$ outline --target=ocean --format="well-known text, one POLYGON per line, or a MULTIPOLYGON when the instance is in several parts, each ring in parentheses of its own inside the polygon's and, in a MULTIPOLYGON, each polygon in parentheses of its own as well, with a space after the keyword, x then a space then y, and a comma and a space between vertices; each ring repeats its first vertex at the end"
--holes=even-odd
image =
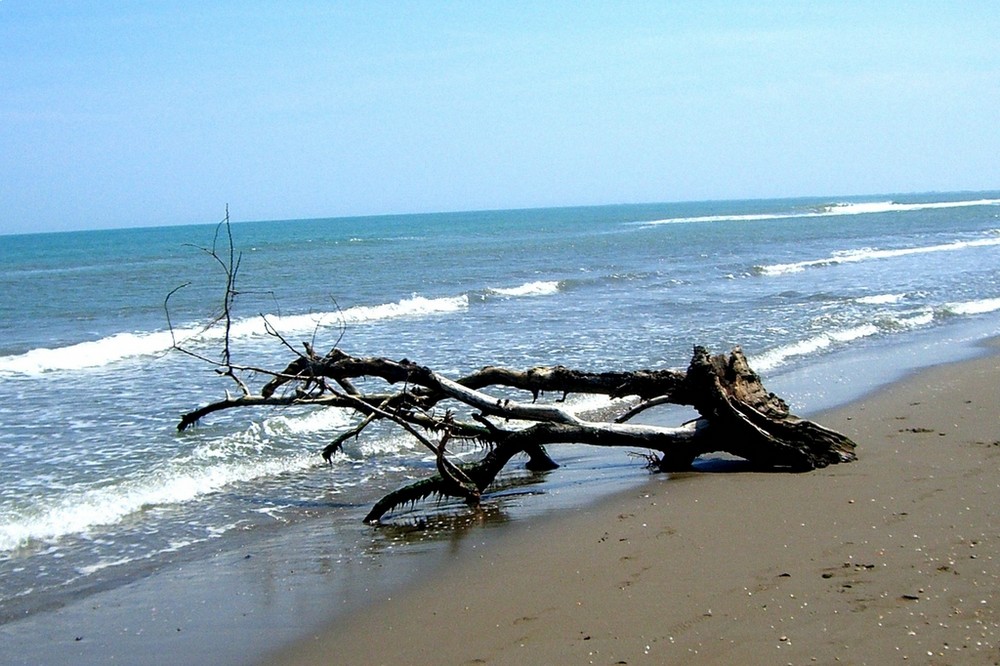
MULTIPOLYGON (((294 346, 308 340, 320 351, 338 345, 350 354, 408 358, 454 377, 490 363, 520 368, 556 363, 588 370, 685 367, 695 343, 721 353, 740 344, 768 387, 783 394, 797 413, 808 413, 858 395, 910 365, 936 362, 1000 331, 1000 192, 677 203, 233 223, 230 228, 241 260, 231 339, 234 363, 280 369, 292 356, 263 320, 294 346), (858 369, 829 382, 809 372, 834 358, 858 369), (885 360, 897 349, 911 349, 911 360, 885 360)), ((326 575, 359 575, 351 562, 388 570, 400 551, 427 548, 421 530, 366 527, 359 521, 381 494, 434 469, 432 457, 400 432, 385 428, 351 442, 327 466, 318 452, 354 419, 342 410, 263 409, 214 414, 186 433, 175 430, 180 415, 235 388, 203 361, 170 349, 174 337, 202 355, 217 359, 223 339, 220 327, 205 327, 220 310, 226 277, 209 253, 221 214, 204 225, 0 236, 0 636, 14 636, 34 618, 171 569, 228 553, 246 553, 282 533, 315 534, 309 557, 332 562, 326 575)), ((512 469, 505 485, 485 498, 485 515, 501 520, 574 502, 644 476, 643 461, 623 452, 554 447, 551 453, 565 467, 543 478, 512 469)), ((444 532, 482 529, 461 504, 429 501, 396 518, 403 527, 444 520, 444 532)), ((570 400, 575 409, 598 407, 599 400, 570 400)))

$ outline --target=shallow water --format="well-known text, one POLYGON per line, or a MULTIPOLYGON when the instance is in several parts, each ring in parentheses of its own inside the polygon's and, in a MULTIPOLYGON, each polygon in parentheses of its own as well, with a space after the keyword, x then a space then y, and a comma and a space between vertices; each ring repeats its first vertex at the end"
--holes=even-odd
MULTIPOLYGON (((281 366, 290 355, 264 333, 260 312, 291 341, 313 339, 320 350, 340 341, 347 352, 412 358, 453 376, 492 362, 521 368, 558 362, 586 369, 685 366, 695 342, 720 351, 741 343, 768 385, 805 413, 848 399, 930 358, 949 360, 974 341, 996 333, 1000 301, 1000 202, 994 193, 677 204, 233 224, 246 294, 238 301, 233 345, 240 363, 281 366)), ((210 246, 215 228, 208 226, 4 237, 0 246, 0 471, 0 623, 10 621, 123 588, 166 571, 233 555, 274 538, 279 552, 287 532, 323 530, 306 563, 336 556, 364 562, 372 539, 379 539, 378 558, 401 548, 357 523, 379 495, 433 468, 433 460, 411 441, 389 430, 353 443, 327 467, 316 453, 352 420, 342 411, 264 410, 213 416, 188 433, 175 432, 178 415, 231 389, 203 362, 171 352, 162 301, 171 287, 190 281, 171 301, 171 321, 190 347, 216 355, 222 334, 200 326, 218 305, 220 275, 213 261, 191 245, 210 246)), ((641 463, 623 453, 555 452, 566 467, 522 495, 511 491, 494 517, 530 515, 556 495, 576 504, 606 484, 630 483, 641 463)), ((413 523, 442 515, 432 503, 400 518, 413 523)), ((409 553, 427 532, 403 540, 409 553)))

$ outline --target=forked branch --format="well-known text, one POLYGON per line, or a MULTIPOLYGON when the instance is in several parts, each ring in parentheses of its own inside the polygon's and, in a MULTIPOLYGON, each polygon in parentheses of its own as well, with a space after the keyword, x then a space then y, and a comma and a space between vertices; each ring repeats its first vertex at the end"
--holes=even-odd
MULTIPOLYGON (((220 373, 238 384, 240 395, 201 406, 183 415, 177 427, 182 431, 211 414, 229 409, 286 406, 349 409, 359 416, 359 422, 338 435, 321 452, 328 462, 348 439, 364 436, 374 422, 385 422, 404 431, 433 453, 437 473, 386 495, 364 519, 373 524, 395 509, 433 495, 457 497, 474 506, 514 455, 527 454, 529 470, 546 470, 558 467, 545 448, 567 443, 649 450, 646 458, 663 471, 687 470, 698 456, 718 451, 729 452, 760 468, 802 471, 855 460, 855 444, 843 435, 792 415, 784 401, 766 390, 738 347, 727 355, 710 355, 705 348, 695 347, 687 370, 647 369, 592 373, 559 365, 517 370, 491 365, 454 380, 408 359, 351 356, 336 345, 322 356, 309 341, 300 353, 265 319, 265 329, 293 354, 286 366, 278 370, 233 364, 231 329, 241 256, 235 252, 227 205, 226 217, 219 225, 211 248, 200 248, 221 266, 226 278, 222 311, 210 325, 224 325, 221 361, 191 351, 175 338, 174 349, 208 362, 220 373), (687 405, 699 412, 697 420, 674 427, 632 424, 636 415, 662 404, 687 405), (569 395, 604 396, 618 411, 604 420, 592 421, 566 407, 569 395), (476 461, 459 464, 451 460, 447 445, 457 440, 471 440, 483 445, 483 455, 476 461), (249 375, 264 380, 255 393, 249 384, 249 375), (380 387, 374 391, 361 391, 358 385, 380 387), (553 401, 540 400, 546 394, 557 396, 553 401)), ((168 293, 164 303, 170 328, 169 301, 184 285, 168 293)))
POLYGON ((434 453, 439 473, 392 493, 375 505, 365 520, 377 523, 387 512, 433 494, 458 497, 474 505, 508 462, 517 454, 528 453, 530 466, 550 468, 554 465, 544 447, 570 443, 652 450, 660 470, 686 469, 700 455, 722 450, 745 459, 757 467, 801 471, 854 460, 854 444, 848 437, 791 415, 782 399, 766 391, 739 348, 726 355, 711 356, 704 348, 696 347, 687 371, 582 372, 559 366, 520 371, 490 367, 454 380, 408 360, 397 361, 379 357, 353 357, 336 348, 321 357, 309 349, 263 385, 259 395, 233 398, 208 405, 183 416, 178 427, 182 430, 207 414, 225 409, 265 405, 310 405, 352 409, 363 418, 323 450, 327 459, 347 438, 360 436, 369 424, 380 419, 397 425, 434 453), (559 404, 542 404, 536 400, 542 393, 603 395, 611 398, 635 396, 644 401, 610 420, 590 421, 559 404), (634 424, 627 421, 647 406, 664 403, 693 406, 701 417, 694 422, 674 427, 634 424), (445 445, 453 437, 472 438, 487 445, 487 452, 476 462, 459 465, 450 462, 445 445), (389 387, 382 392, 348 394, 328 387, 320 396, 306 390, 322 379, 353 387, 358 379, 378 379, 389 387), (510 391, 529 393, 531 402, 517 401, 510 391), (467 421, 456 418, 455 409, 467 414, 467 421), (284 397, 274 395, 280 387, 287 393, 284 397))

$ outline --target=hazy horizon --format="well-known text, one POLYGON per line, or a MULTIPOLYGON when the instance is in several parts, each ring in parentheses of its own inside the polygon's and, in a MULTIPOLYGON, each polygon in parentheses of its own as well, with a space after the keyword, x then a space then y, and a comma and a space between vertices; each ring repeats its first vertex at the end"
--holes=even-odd
MULTIPOLYGON (((853 194, 811 195, 759 198, 687 200, 652 202, 620 202, 600 204, 571 204, 552 206, 518 208, 470 209, 439 211, 379 213, 356 215, 322 215, 314 217, 298 217, 267 219, 240 219, 233 217, 231 209, 229 222, 234 225, 270 222, 299 222, 376 219, 390 217, 429 216, 442 216, 511 211, 554 210, 558 209, 659 206, 761 202, 771 201, 782 202, 802 200, 806 201, 827 202, 831 205, 844 202, 849 199, 881 199, 885 197, 912 197, 982 195, 1000 196, 1000 190, 957 190, 953 191, 896 192, 853 194)), ((96 232, 122 230, 134 230, 192 226, 216 225, 225 221, 225 205, 220 215, 199 220, 164 224, 96 227, 76 229, 58 229, 35 231, 0 231, 0 236, 7 236, 57 233, 96 232)))
POLYGON ((695 5, 654 3, 408 3, 220 3, 30 2, 5 0, 0 12, 0 234, 209 223, 222 218, 227 201, 234 221, 277 220, 645 203, 990 191, 1000 188, 1000 85, 1000 4, 974 1, 957 6, 922 3, 707 2, 695 5))

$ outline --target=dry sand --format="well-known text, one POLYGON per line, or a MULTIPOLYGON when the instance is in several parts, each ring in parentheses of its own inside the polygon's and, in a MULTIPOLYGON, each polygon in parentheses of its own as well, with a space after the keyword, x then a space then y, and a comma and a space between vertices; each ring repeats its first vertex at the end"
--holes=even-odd
POLYGON ((266 660, 270 663, 429 664, 772 664, 845 663, 1000 664, 1000 390, 1000 355, 982 359, 930 369, 858 403, 815 419, 856 439, 859 461, 805 474, 715 473, 657 476, 592 508, 521 527, 495 547, 473 551, 442 573, 266 660))

